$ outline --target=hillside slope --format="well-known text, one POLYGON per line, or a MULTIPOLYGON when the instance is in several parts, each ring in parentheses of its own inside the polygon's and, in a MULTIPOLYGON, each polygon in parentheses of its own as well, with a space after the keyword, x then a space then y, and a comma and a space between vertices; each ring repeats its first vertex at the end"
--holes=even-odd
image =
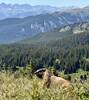
POLYGON ((39 33, 46 32, 50 32, 48 31, 55 29, 53 28, 58 28, 62 27, 66 25, 74 24, 75 23, 88 22, 89 20, 89 13, 85 10, 86 11, 81 11, 81 10, 76 12, 74 9, 73 11, 67 12, 57 12, 50 14, 42 14, 34 16, 27 17, 23 18, 11 18, 3 20, 0 21, 0 43, 11 43, 16 42, 20 40, 22 40, 26 38, 31 37, 39 33))
POLYGON ((26 39, 21 41, 20 43, 29 43, 27 44, 35 43, 33 44, 38 43, 44 43, 44 42, 46 43, 50 43, 50 40, 52 43, 52 41, 56 42, 54 41, 59 41, 63 39, 67 40, 68 38, 72 37, 76 37, 76 38, 80 36, 83 38, 89 36, 85 34, 89 33, 89 23, 76 23, 78 24, 73 24, 64 26, 60 28, 55 29, 49 32, 40 33, 36 35, 31 38, 26 39))

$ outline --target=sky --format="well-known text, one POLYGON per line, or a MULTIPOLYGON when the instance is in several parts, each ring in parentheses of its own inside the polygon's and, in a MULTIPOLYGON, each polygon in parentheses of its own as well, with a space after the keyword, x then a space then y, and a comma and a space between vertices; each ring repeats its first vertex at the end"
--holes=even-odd
POLYGON ((69 6, 81 7, 88 6, 89 4, 89 0, 0 0, 0 4, 1 3, 3 2, 8 4, 9 3, 13 3, 11 4, 17 3, 22 4, 26 3, 24 4, 37 5, 48 5, 60 7, 71 7, 69 6))

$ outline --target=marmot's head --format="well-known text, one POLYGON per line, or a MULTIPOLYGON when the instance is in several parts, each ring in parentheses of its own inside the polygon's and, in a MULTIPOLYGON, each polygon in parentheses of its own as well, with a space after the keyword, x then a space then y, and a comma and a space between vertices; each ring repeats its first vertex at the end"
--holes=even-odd
POLYGON ((43 78, 44 73, 46 70, 46 68, 43 68, 39 69, 33 73, 37 75, 37 77, 42 78, 43 78))

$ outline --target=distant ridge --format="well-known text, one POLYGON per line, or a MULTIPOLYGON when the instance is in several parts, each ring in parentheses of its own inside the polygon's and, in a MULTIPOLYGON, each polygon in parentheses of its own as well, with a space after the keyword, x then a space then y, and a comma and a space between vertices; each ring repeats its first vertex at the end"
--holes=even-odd
POLYGON ((43 6, 42 4, 42 6, 40 5, 33 6, 29 4, 11 4, 1 3, 0 6, 0 19, 11 18, 23 18, 29 16, 33 16, 41 14, 50 13, 52 13, 56 11, 60 11, 61 10, 57 7, 54 7, 46 5, 43 6))
POLYGON ((89 12, 89 6, 83 7, 84 8, 75 7, 71 6, 73 7, 55 7, 47 5, 37 5, 33 6, 29 4, 11 4, 1 3, 0 6, 0 21, 1 19, 12 18, 23 18, 29 16, 35 16, 36 15, 49 13, 60 12, 60 13, 63 12, 72 12, 70 13, 74 12, 77 13, 75 12, 85 11, 89 12))
MULTIPOLYGON (((89 8, 88 6, 83 8, 75 8, 71 9, 73 8, 66 9, 59 11, 51 13, 50 10, 53 11, 55 10, 52 10, 52 6, 49 10, 48 8, 51 6, 35 6, 36 8, 35 7, 35 11, 37 7, 41 9, 39 10, 42 10, 42 13, 37 15, 24 17, 25 18, 9 18, 1 20, 0 21, 0 41, 1 45, 3 43, 12 43, 17 42, 21 40, 23 40, 27 38, 31 38, 33 36, 37 35, 38 33, 42 33, 49 32, 54 29, 60 28, 67 25, 71 25, 76 23, 89 22, 89 12, 88 8, 89 8), (45 13, 43 10, 45 9, 50 13, 45 13)), ((18 5, 14 5, 16 6, 15 10, 17 9, 19 13, 19 10, 16 8, 20 6, 18 5)), ((7 7, 9 5, 5 6, 7 5, 5 4, 2 5, 7 7)), ((6 11, 7 9, 5 8, 4 10, 6 11)), ((28 11, 27 14, 29 14, 28 11)), ((4 15, 2 14, 0 14, 0 15, 4 15)), ((31 8, 30 10, 32 11, 31 8)), ((9 6, 11 6, 10 4, 9 6)), ((61 31, 63 31, 62 29, 61 31)), ((7 12, 6 13, 7 15, 7 12)))

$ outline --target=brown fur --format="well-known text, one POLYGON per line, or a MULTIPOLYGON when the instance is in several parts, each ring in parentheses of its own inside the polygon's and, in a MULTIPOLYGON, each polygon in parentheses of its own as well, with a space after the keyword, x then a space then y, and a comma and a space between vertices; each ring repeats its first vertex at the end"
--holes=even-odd
POLYGON ((43 88, 45 86, 49 87, 50 85, 51 79, 50 81, 51 74, 47 69, 43 74, 43 88))
POLYGON ((43 83, 43 87, 46 87, 44 86, 49 87, 50 85, 62 87, 65 88, 63 87, 68 87, 72 84, 71 83, 63 78, 56 76, 51 73, 50 72, 48 69, 45 69, 45 71, 43 71, 42 75, 43 83))

